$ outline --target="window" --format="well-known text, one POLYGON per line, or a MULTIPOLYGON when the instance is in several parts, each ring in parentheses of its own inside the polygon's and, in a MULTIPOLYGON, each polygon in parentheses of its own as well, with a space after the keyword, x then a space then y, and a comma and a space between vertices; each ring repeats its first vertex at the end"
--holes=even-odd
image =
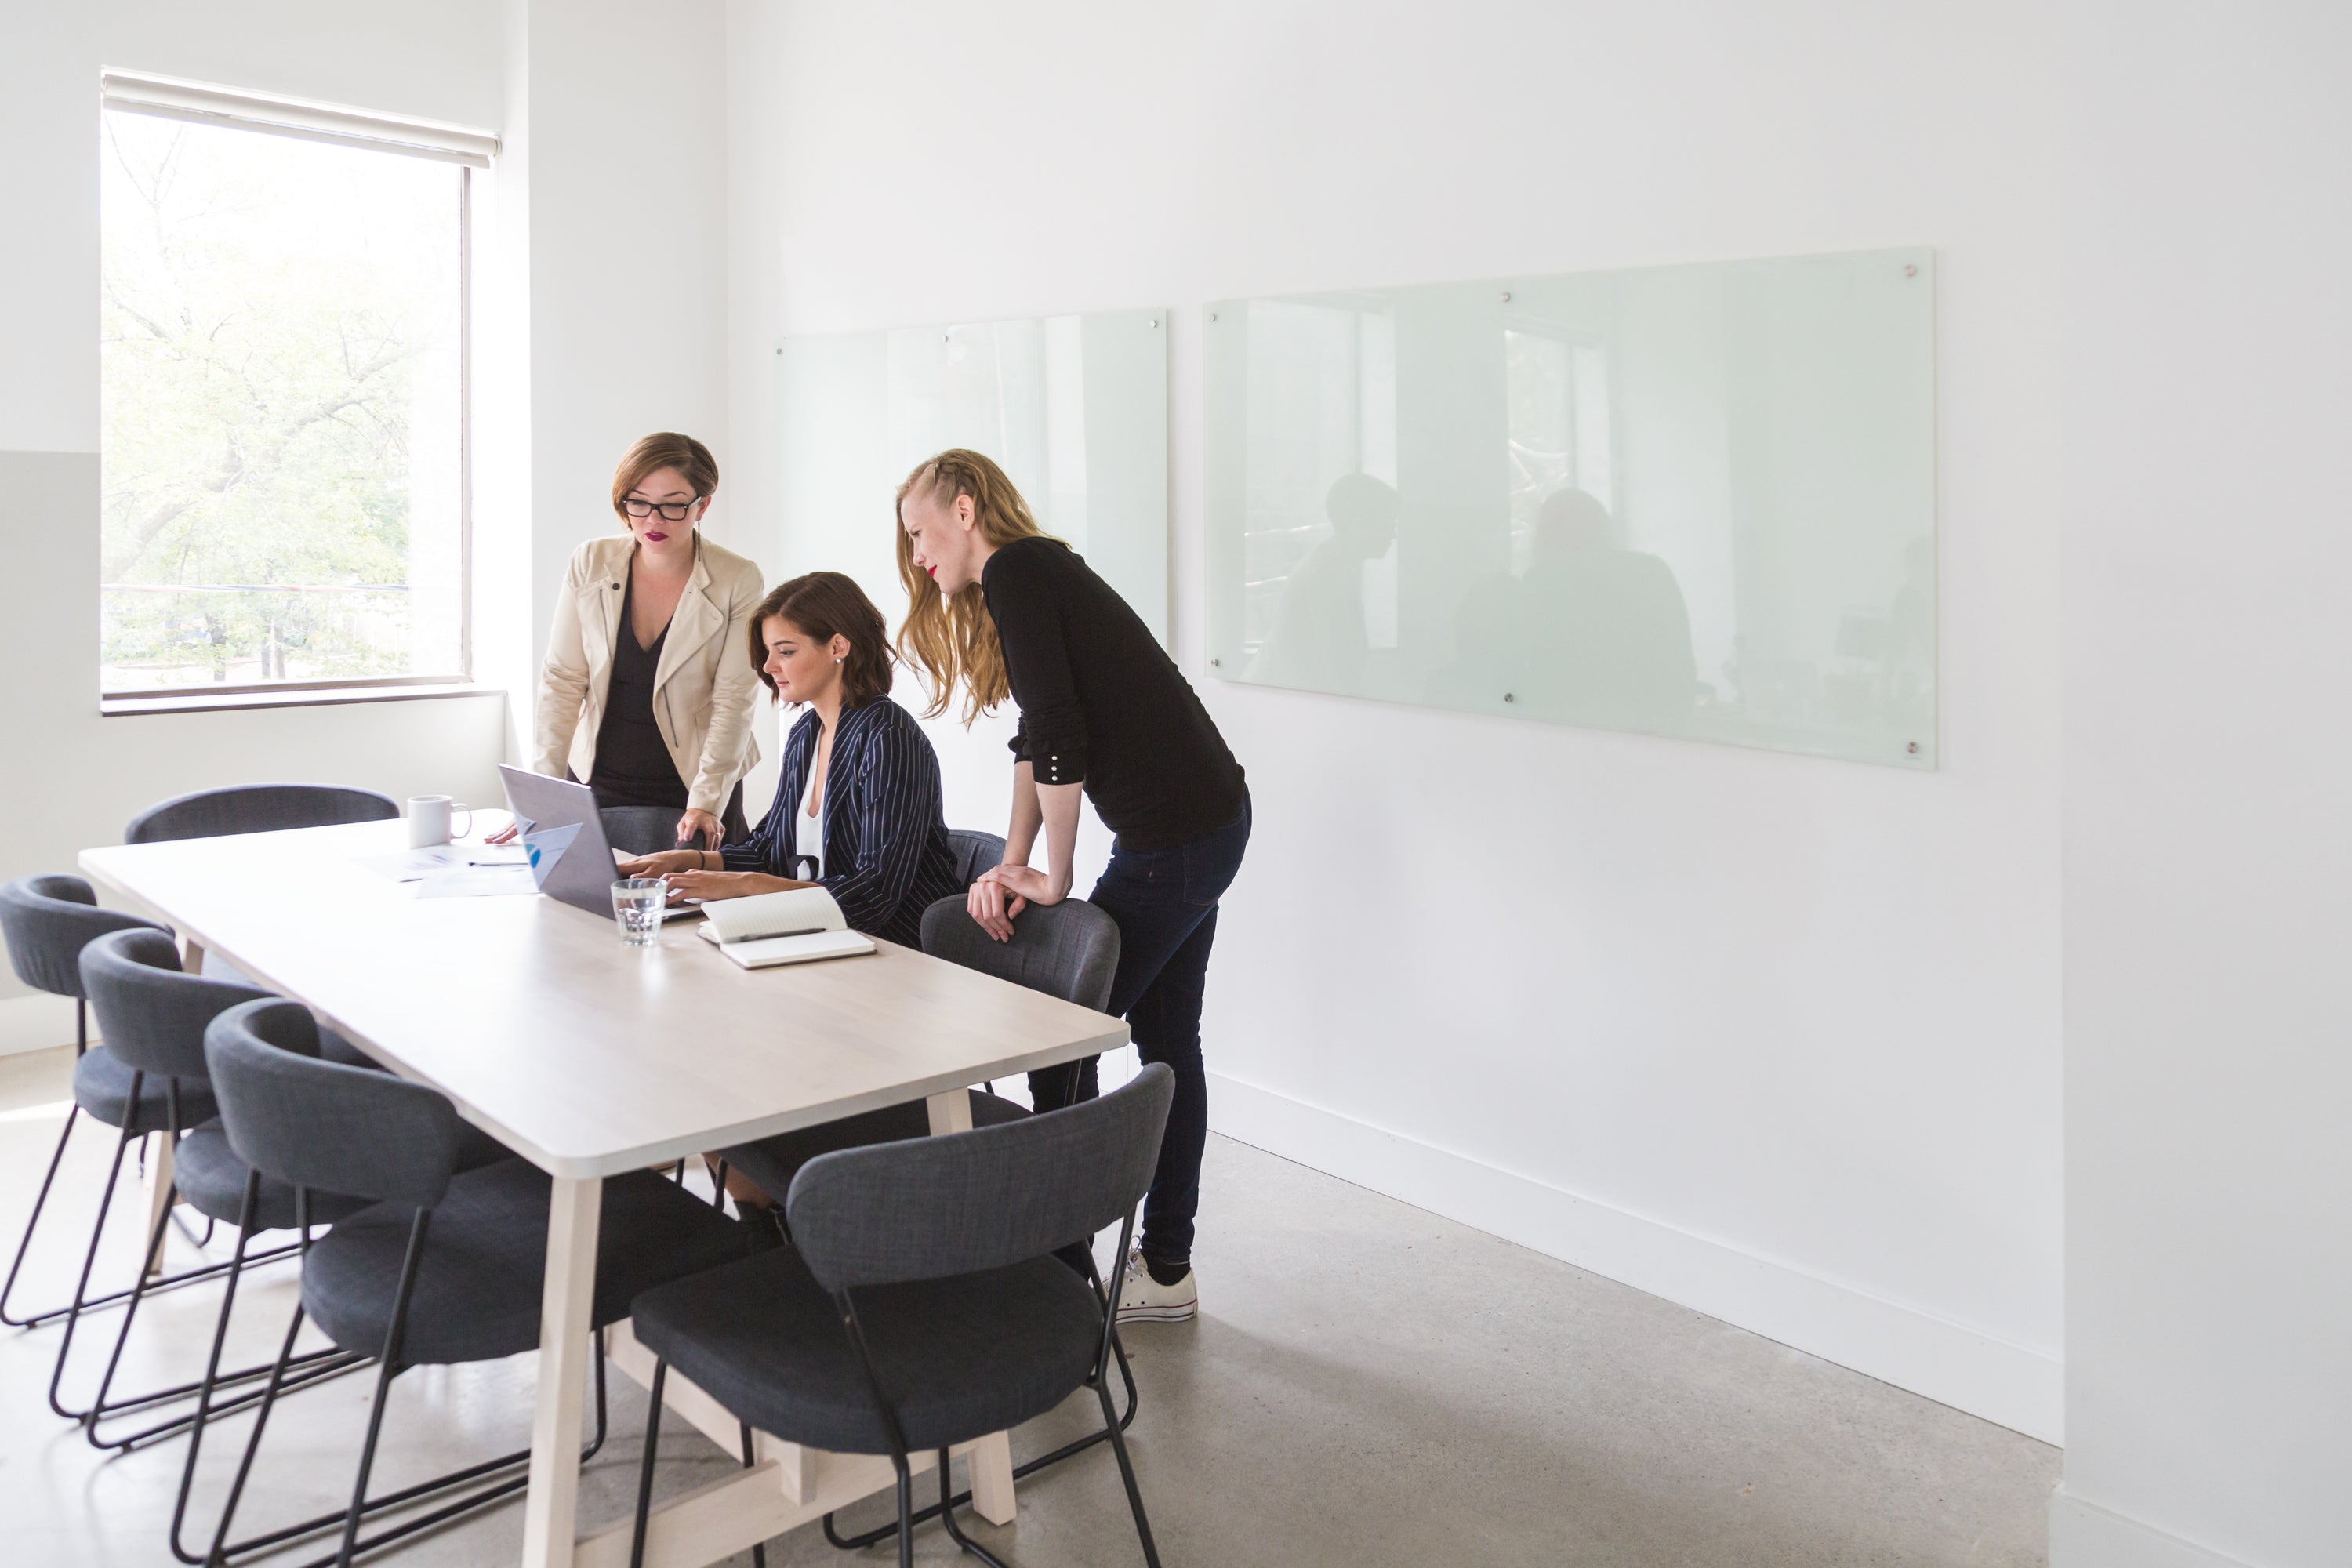
POLYGON ((467 276, 470 181, 488 138, 110 73, 101 145, 101 684, 106 695, 458 679, 467 676, 467 276))

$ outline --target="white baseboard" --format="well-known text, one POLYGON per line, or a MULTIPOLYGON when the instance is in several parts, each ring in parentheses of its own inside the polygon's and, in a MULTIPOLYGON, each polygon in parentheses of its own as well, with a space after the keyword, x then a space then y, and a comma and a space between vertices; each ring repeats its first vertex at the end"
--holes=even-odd
POLYGON ((2070 1494, 2062 1484, 2052 1499, 2050 1568, 2248 1568, 2244 1563, 2070 1494))
POLYGON ((1221 1133, 1507 1239, 2047 1442, 2063 1442, 2063 1362, 2049 1352, 2017 1345, 1738 1248, 1232 1079, 1212 1073, 1211 1122, 1221 1133))
POLYGON ((0 999, 0 1057, 73 1044, 75 1039, 75 1003, 69 998, 37 993, 0 999))

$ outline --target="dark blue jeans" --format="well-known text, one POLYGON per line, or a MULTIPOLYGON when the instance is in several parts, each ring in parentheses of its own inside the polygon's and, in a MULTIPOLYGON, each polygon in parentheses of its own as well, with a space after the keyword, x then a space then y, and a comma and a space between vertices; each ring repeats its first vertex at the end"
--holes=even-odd
MULTIPOLYGON (((1135 851, 1115 842, 1111 858, 1088 900, 1113 918, 1121 933, 1121 950, 1107 1011, 1126 1018, 1143 1062, 1166 1062, 1175 1074, 1174 1097, 1151 1187, 1145 1202, 1139 1247, 1147 1259, 1169 1268, 1190 1264, 1207 1124, 1206 1083, 1199 1035, 1206 976, 1220 899, 1239 870, 1253 823, 1248 802, 1233 823, 1192 841, 1159 851, 1135 851)), ((1097 1095, 1097 1058, 1029 1074, 1033 1103, 1041 1109, 1057 1108, 1097 1095)))

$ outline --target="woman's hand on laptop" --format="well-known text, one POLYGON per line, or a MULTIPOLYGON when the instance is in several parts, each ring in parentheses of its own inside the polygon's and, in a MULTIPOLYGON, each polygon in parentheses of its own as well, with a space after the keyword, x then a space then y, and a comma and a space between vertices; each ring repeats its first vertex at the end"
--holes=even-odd
POLYGON ((659 852, 616 861, 616 871, 622 876, 631 878, 648 878, 667 876, 681 872, 700 870, 709 866, 715 857, 699 850, 683 849, 659 852))
MULTIPOLYGON (((686 898, 708 901, 803 889, 815 884, 753 872, 680 870, 663 873, 672 900, 686 898)), ((646 857, 648 861, 669 859, 671 855, 646 857)))

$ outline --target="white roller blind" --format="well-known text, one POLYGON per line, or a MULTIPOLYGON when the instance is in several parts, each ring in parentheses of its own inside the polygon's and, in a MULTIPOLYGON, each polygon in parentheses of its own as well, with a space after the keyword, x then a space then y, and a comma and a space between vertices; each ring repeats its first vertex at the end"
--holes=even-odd
POLYGON ((110 68, 102 73, 102 95, 105 108, 206 123, 224 123, 309 140, 399 153, 486 168, 499 146, 493 132, 452 124, 390 116, 309 100, 266 96, 216 86, 110 68))

